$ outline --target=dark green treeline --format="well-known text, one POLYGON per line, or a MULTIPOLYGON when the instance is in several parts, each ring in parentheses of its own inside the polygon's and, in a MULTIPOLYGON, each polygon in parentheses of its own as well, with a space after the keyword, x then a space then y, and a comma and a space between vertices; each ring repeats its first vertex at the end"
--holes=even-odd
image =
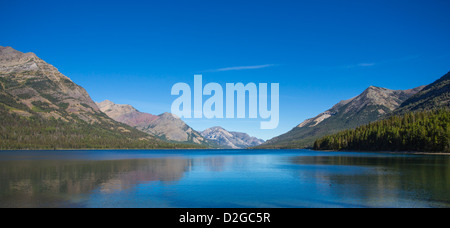
POLYGON ((450 152, 450 112, 447 108, 442 110, 428 111, 409 113, 399 116, 395 116, 350 130, 343 131, 336 134, 324 137, 314 143, 314 150, 343 150, 366 151, 407 151, 430 152, 450 152))

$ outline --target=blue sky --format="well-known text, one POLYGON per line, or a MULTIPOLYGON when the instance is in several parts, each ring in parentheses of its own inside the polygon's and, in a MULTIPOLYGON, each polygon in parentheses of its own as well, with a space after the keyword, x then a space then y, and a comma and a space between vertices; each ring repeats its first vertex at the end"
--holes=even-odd
POLYGON ((156 114, 170 111, 170 106, 175 97, 170 95, 171 86, 179 81, 193 84, 193 74, 203 74, 204 83, 215 82, 220 84, 241 82, 270 83, 280 83, 280 123, 278 128, 273 130, 259 130, 259 120, 246 119, 202 120, 194 119, 185 121, 195 129, 199 130, 218 125, 233 131, 241 131, 266 139, 286 132, 301 122, 326 110, 339 101, 356 96, 371 85, 394 89, 407 89, 430 83, 450 71, 450 0, 419 1, 415 0, 295 1, 199 1, 195 0, 185 1, 165 0, 161 1, 0 1, 0 46, 10 46, 22 52, 33 52, 86 89, 96 102, 108 99, 117 103, 131 104, 141 111, 156 114))

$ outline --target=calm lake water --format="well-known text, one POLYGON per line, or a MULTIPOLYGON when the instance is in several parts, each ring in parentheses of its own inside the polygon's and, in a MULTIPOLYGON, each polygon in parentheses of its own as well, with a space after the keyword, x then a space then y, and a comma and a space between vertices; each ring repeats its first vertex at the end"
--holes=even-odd
POLYGON ((318 152, 306 150, 206 150, 112 151, 0 151, 0 207, 180 207, 184 208, 201 207, 249 207, 253 208, 280 207, 442 207, 450 207, 450 156, 376 153, 318 152))

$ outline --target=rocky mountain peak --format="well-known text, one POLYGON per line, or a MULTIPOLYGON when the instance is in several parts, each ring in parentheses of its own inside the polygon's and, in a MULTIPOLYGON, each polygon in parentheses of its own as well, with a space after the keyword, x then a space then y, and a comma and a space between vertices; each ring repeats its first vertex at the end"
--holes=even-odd
POLYGON ((96 103, 99 108, 104 112, 108 114, 108 116, 109 116, 114 119, 116 117, 127 114, 137 112, 139 111, 130 105, 126 105, 116 104, 108 100, 105 100, 105 101, 98 103, 96 103))
POLYGON ((265 141, 248 135, 249 134, 238 132, 230 132, 221 127, 217 126, 215 127, 209 128, 201 132, 201 135, 207 139, 213 141, 226 148, 236 149, 240 149, 257 146, 262 144, 265 141))
POLYGON ((104 100, 104 101, 97 103, 99 102, 95 102, 99 105, 102 106, 111 106, 115 104, 116 103, 111 102, 113 101, 108 100, 104 100))
POLYGON ((208 128, 207 131, 227 131, 225 129, 219 126, 215 126, 215 127, 208 128))
POLYGON ((313 118, 306 120, 288 132, 272 139, 262 146, 268 148, 277 148, 288 147, 299 148, 312 146, 312 142, 319 137, 342 130, 352 128, 375 121, 390 113, 397 108, 406 100, 424 88, 423 86, 408 90, 392 90, 374 86, 370 86, 359 95, 353 98, 339 102, 330 109, 313 118))
POLYGON ((158 118, 158 117, 151 114, 145 113, 140 112, 132 106, 127 104, 117 104, 109 100, 106 100, 99 103, 96 103, 100 110, 113 119, 117 121, 128 125, 134 127, 143 127, 148 125, 152 121, 158 118))
POLYGON ((101 111, 116 121, 123 123, 136 128, 139 130, 166 140, 182 142, 191 142, 197 144, 207 144, 206 140, 197 132, 191 128, 182 120, 173 114, 167 112, 157 116, 147 113, 140 112, 131 105, 120 105, 108 100, 106 100, 97 104, 101 111))
POLYGON ((158 116, 161 118, 162 118, 170 120, 182 120, 179 117, 171 113, 166 112, 158 116))
POLYGON ((209 139, 214 139, 218 136, 216 135, 220 135, 228 137, 233 137, 233 135, 229 132, 223 128, 218 126, 214 127, 212 127, 207 129, 200 133, 204 136, 207 136, 211 138, 209 139))
POLYGON ((6 47, 4 47, 0 46, 0 59, 10 59, 28 57, 38 57, 33 53, 23 53, 14 49, 13 48, 8 46, 6 47))
POLYGON ((0 47, 0 71, 16 71, 25 70, 32 71, 39 70, 38 62, 44 62, 33 53, 23 53, 16 50, 10 47, 0 47))
MULTIPOLYGON (((3 92, 18 102, 22 103, 32 110, 39 110, 38 114, 46 118, 60 118, 68 121, 73 119, 72 114, 83 120, 89 122, 99 122, 98 116, 101 112, 84 89, 59 72, 56 68, 39 58, 33 53, 23 53, 10 47, 0 47, 0 76, 3 92), (43 110, 54 110, 49 113, 43 110)), ((29 116, 28 112, 20 112, 21 115, 29 116)))
POLYGON ((358 112, 362 109, 368 106, 382 106, 386 107, 391 111, 397 108, 407 99, 414 94, 421 90, 424 87, 419 87, 414 89, 406 90, 392 90, 379 87, 371 86, 366 89, 363 93, 356 97, 352 99, 348 103, 348 107, 344 110, 342 110, 346 113, 351 111, 354 112, 358 112))

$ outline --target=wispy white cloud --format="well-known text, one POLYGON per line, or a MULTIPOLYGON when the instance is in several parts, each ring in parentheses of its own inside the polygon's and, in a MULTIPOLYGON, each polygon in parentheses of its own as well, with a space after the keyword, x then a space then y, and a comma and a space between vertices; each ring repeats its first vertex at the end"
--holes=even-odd
POLYGON ((350 65, 342 66, 342 68, 346 68, 349 69, 354 68, 358 68, 371 67, 377 65, 377 63, 373 63, 373 62, 371 63, 362 63, 350 65))
POLYGON ((356 66, 364 67, 368 67, 376 65, 376 63, 361 63, 356 66))
POLYGON ((353 68, 363 68, 370 67, 387 64, 391 64, 401 62, 405 62, 417 59, 421 56, 417 55, 409 55, 411 56, 406 56, 401 58, 391 59, 386 60, 377 62, 365 62, 357 64, 349 65, 343 67, 348 69, 353 68))
POLYGON ((222 68, 211 70, 208 71, 210 72, 218 72, 231 71, 246 70, 259 69, 266 68, 274 66, 276 66, 276 64, 266 64, 264 65, 260 65, 246 66, 242 66, 230 67, 222 68))

